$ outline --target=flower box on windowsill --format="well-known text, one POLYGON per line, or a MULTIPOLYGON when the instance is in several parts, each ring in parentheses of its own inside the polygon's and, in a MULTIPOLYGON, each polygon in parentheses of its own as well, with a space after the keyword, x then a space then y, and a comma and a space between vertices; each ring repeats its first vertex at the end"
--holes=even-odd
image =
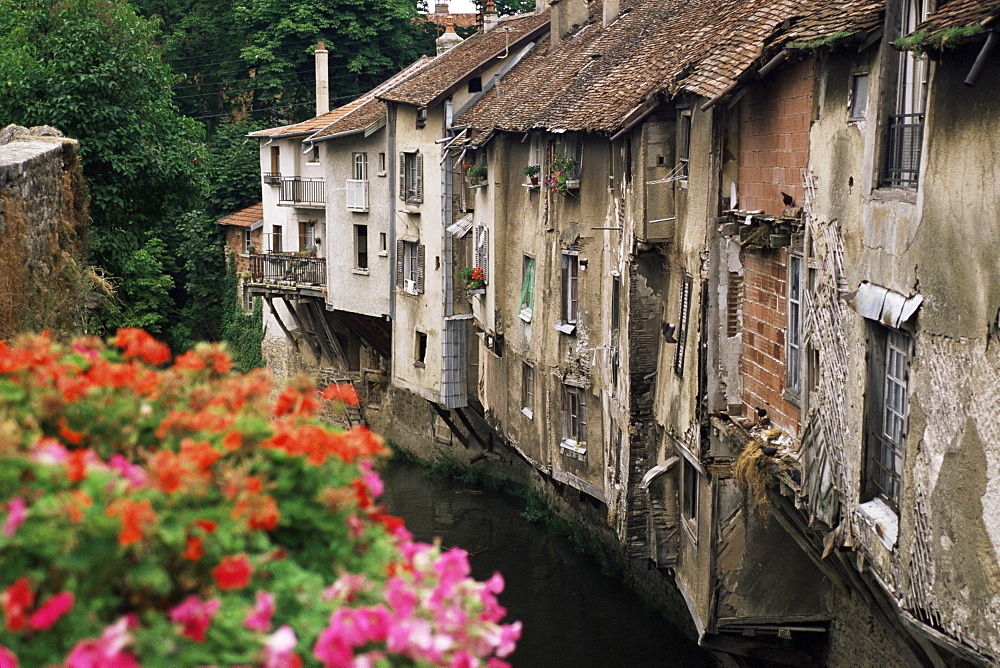
POLYGON ((521 184, 523 188, 524 187, 530 190, 535 190, 540 188, 540 183, 537 182, 533 183, 528 182, 530 183, 525 183, 521 184))
POLYGON ((470 295, 485 295, 487 289, 483 288, 467 288, 467 293, 470 295))
POLYGON ((486 187, 489 183, 485 180, 474 183, 470 183, 467 189, 477 189, 486 187))
POLYGON ((567 179, 565 186, 567 190, 578 190, 580 187, 580 179, 567 179))

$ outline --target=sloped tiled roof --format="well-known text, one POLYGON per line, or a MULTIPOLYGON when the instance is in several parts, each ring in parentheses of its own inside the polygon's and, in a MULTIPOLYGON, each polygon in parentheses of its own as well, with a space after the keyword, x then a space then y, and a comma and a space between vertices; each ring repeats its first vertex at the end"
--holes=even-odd
POLYGON ((216 224, 223 225, 241 227, 250 227, 255 223, 263 219, 263 203, 259 202, 246 208, 228 215, 218 220, 216 224))
POLYGON ((758 2, 742 2, 723 18, 721 24, 703 26, 715 33, 717 40, 703 57, 693 65, 691 73, 682 83, 682 89, 711 98, 717 95, 733 83, 768 51, 770 56, 777 52, 777 47, 790 43, 804 43, 829 37, 867 33, 881 26, 885 0, 765 0, 758 2))
POLYGON ((353 106, 350 110, 311 136, 310 141, 346 132, 356 131, 366 128, 387 114, 386 103, 376 98, 379 94, 402 82, 432 62, 433 58, 425 55, 354 102, 363 101, 360 105, 353 106))
POLYGON ((517 131, 541 128, 613 132, 621 128, 652 93, 689 91, 710 98, 725 90, 753 64, 788 41, 873 30, 880 25, 883 0, 623 0, 621 17, 606 29, 601 26, 601 1, 590 2, 590 22, 553 47, 547 41, 539 45, 500 81, 500 96, 487 95, 459 119, 473 127, 517 131))
POLYGON ((939 2, 938 8, 930 15, 926 21, 918 26, 916 32, 931 35, 946 30, 956 28, 966 28, 983 27, 1000 18, 1000 0, 951 0, 947 2, 939 2))
POLYGON ((365 127, 385 113, 385 104, 376 100, 376 95, 401 82, 433 60, 430 56, 422 56, 421 58, 358 98, 334 110, 299 123, 253 132, 248 136, 261 137, 277 137, 309 134, 326 129, 342 121, 343 128, 324 134, 331 134, 365 127), (363 117, 372 119, 368 122, 354 127, 363 117), (376 107, 380 110, 376 114, 371 107, 376 107))
POLYGON ((428 105, 451 89, 463 79, 508 50, 513 50, 515 45, 547 30, 549 15, 548 11, 538 14, 531 14, 501 19, 498 26, 486 33, 479 33, 468 38, 453 48, 437 57, 417 74, 382 94, 378 95, 380 99, 422 107, 428 105))

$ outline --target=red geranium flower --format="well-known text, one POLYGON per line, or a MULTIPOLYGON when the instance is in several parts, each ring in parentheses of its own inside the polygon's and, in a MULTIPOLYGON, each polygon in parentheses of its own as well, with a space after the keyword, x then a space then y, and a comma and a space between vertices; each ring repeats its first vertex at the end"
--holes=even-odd
POLYGON ((3 609, 6 619, 7 630, 13 632, 23 629, 27 621, 26 611, 31 608, 34 603, 34 595, 27 577, 21 577, 0 596, 0 605, 3 609))
POLYGON ((141 540, 144 534, 145 528, 156 520, 156 515, 149 500, 145 499, 138 502, 127 499, 119 499, 110 505, 106 512, 109 517, 121 516, 122 528, 118 537, 118 542, 123 546, 129 546, 141 540))
POLYGON ((235 589, 240 589, 248 585, 253 572, 253 568, 246 554, 242 553, 235 556, 224 557, 221 563, 212 570, 212 575, 220 589, 224 590, 235 589))
POLYGON ((182 554, 182 558, 194 561, 198 561, 204 554, 203 542, 201 538, 196 536, 187 538, 186 548, 182 554))
POLYGON ((159 365, 169 360, 170 356, 169 348, 141 329, 131 328, 123 328, 118 331, 114 340, 115 345, 124 349, 124 355, 127 360, 138 357, 152 365, 159 365))
POLYGON ((347 405, 354 406, 358 406, 359 401, 357 391, 353 385, 345 383, 344 384, 334 383, 327 387, 324 391, 322 396, 326 400, 337 400, 342 402, 347 405))

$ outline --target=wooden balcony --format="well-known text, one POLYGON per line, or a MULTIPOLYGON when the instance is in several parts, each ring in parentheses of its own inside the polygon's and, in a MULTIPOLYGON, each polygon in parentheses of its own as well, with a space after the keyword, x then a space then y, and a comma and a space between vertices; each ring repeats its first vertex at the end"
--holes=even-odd
POLYGON ((250 253, 249 257, 250 271, 249 285, 251 293, 276 292, 292 292, 317 295, 325 295, 326 277, 326 262, 325 258, 275 253, 250 253))

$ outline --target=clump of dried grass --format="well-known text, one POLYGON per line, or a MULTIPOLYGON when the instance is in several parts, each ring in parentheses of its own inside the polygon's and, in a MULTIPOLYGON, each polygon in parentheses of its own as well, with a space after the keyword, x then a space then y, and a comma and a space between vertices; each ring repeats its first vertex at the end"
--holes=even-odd
POLYGON ((765 510, 768 503, 767 488, 771 480, 772 475, 769 469, 770 462, 761 449, 762 442, 754 438, 746 444, 740 453, 733 467, 733 477, 744 489, 749 497, 753 499, 755 509, 758 515, 766 519, 767 514, 765 510))

